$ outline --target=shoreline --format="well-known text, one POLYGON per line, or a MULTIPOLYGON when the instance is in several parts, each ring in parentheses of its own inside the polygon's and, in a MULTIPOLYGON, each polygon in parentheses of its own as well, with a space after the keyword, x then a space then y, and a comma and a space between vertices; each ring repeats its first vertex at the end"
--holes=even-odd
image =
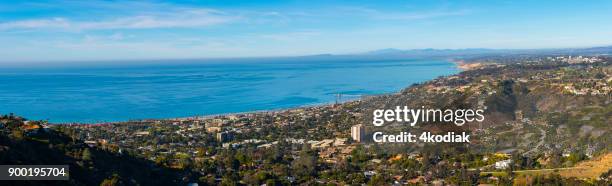
MULTIPOLYGON (((76 122, 54 123, 48 123, 54 125, 95 125, 116 124, 134 122, 160 121, 166 121, 189 120, 196 120, 213 119, 219 117, 229 116, 236 115, 261 114, 271 114, 306 108, 325 107, 335 105, 332 103, 316 103, 314 104, 310 104, 287 108, 269 109, 258 110, 239 112, 235 112, 215 114, 199 115, 181 117, 167 118, 154 118, 138 119, 134 119, 122 121, 103 122, 97 123, 76 122)), ((340 103, 341 104, 351 102, 356 100, 351 100, 340 103)))
MULTIPOLYGON (((239 112, 233 112, 214 114, 195 115, 189 116, 180 117, 162 118, 151 118, 131 119, 118 121, 98 122, 48 122, 48 124, 53 125, 98 125, 117 124, 135 122, 165 121, 188 120, 198 120, 213 119, 218 117, 238 115, 257 114, 272 114, 294 110, 301 109, 309 108, 326 107, 334 106, 336 103, 315 103, 311 104, 301 105, 297 106, 284 108, 255 110, 239 112)), ((474 64, 465 63, 464 60, 450 59, 442 59, 454 65, 454 67, 460 70, 459 72, 450 75, 456 75, 462 71, 471 70, 479 67, 482 65, 480 63, 474 64)), ((363 95, 359 98, 355 98, 343 101, 337 104, 343 104, 362 100, 363 97, 371 97, 388 95, 397 94, 403 90, 412 87, 411 84, 396 91, 384 93, 367 95, 363 95)), ((421 83, 433 80, 438 78, 431 79, 415 83, 421 83)))
MULTIPOLYGON (((169 118, 156 118, 138 119, 134 119, 122 121, 102 122, 93 123, 95 122, 88 123, 86 122, 66 122, 62 123, 56 122, 49 122, 50 125, 100 125, 117 124, 133 122, 140 122, 163 121, 168 121, 191 120, 198 120, 213 119, 219 117, 239 115, 260 114, 273 114, 277 113, 286 112, 299 109, 316 108, 320 108, 334 106, 336 103, 312 103, 314 104, 309 104, 286 108, 270 109, 257 110, 240 112, 234 112, 217 114, 201 115, 190 116, 169 118)), ((400 92, 392 92, 388 93, 384 93, 371 95, 364 95, 364 97, 380 96, 396 94, 400 92)), ((363 100, 360 98, 353 98, 355 99, 348 100, 338 103, 338 105, 349 103, 363 100)), ((409 88, 409 86, 405 88, 409 88)))
POLYGON ((451 59, 447 60, 454 64, 457 68, 462 70, 464 71, 477 69, 483 66, 484 64, 479 62, 469 63, 468 64, 465 60, 459 59, 451 59))

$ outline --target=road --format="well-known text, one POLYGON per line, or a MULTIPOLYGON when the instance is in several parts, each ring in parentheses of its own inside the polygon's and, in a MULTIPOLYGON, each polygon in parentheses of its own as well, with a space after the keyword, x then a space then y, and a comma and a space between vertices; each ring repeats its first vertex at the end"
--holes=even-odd
MULTIPOLYGON (((585 169, 585 167, 569 167, 565 168, 559 168, 541 169, 525 170, 521 170, 511 171, 514 173, 519 173, 534 172, 551 171, 562 170, 579 169, 585 169)), ((489 172, 481 172, 481 174, 489 174, 500 173, 504 173, 504 171, 491 171, 489 172)))

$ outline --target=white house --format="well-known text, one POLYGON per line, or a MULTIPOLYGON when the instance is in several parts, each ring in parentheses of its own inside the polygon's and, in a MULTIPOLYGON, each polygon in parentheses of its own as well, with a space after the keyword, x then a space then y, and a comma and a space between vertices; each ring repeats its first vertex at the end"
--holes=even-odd
POLYGON ((498 169, 505 169, 509 167, 510 165, 511 167, 512 160, 510 159, 505 160, 499 161, 495 163, 495 168, 498 169))

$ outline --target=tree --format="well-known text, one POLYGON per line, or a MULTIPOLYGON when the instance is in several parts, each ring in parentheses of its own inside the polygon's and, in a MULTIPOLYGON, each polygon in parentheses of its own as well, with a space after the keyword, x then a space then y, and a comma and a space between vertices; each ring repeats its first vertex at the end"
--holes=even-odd
POLYGON ((16 140, 20 140, 24 139, 24 135, 22 130, 18 129, 14 129, 13 131, 12 129, 11 136, 14 137, 12 138, 16 140))
POLYGON ((187 157, 183 157, 179 158, 179 166, 184 169, 187 169, 192 166, 193 162, 192 164, 191 158, 187 157))
POLYGON ((156 164, 160 166, 164 166, 168 164, 169 161, 167 156, 165 155, 160 155, 156 157, 155 162, 156 164))
POLYGON ((365 175, 363 173, 357 172, 359 173, 353 173, 348 175, 347 178, 349 184, 355 185, 359 185, 365 183, 366 179, 365 175))
POLYGON ((87 148, 85 148, 82 152, 82 159, 86 161, 91 161, 92 159, 92 155, 89 149, 87 148))
POLYGON ((222 179, 220 185, 225 186, 231 186, 238 185, 237 181, 239 179, 237 175, 233 174, 227 174, 222 177, 222 179))
POLYGON ((303 179, 307 179, 311 176, 315 174, 316 168, 316 161, 317 159, 312 152, 309 147, 308 144, 304 144, 304 146, 300 154, 299 158, 293 161, 292 164, 293 172, 298 176, 303 179))
POLYGON ((385 177, 380 174, 377 174, 373 176, 368 183, 368 185, 384 185, 386 184, 386 180, 385 177))
POLYGON ((363 146, 359 145, 361 146, 357 146, 351 153, 351 160, 353 164, 354 165, 358 167, 362 167, 364 163, 368 161, 370 158, 363 146))
POLYGON ((267 180, 266 181, 266 185, 269 186, 273 186, 278 185, 275 179, 269 179, 267 180))
POLYGON ((114 174, 110 177, 104 180, 100 183, 100 186, 111 186, 122 185, 120 181, 120 178, 116 173, 114 174))
POLYGON ((222 156, 224 156, 223 161, 223 167, 227 169, 236 170, 238 170, 240 166, 240 161, 238 161, 235 157, 235 152, 231 149, 224 152, 223 152, 222 156))

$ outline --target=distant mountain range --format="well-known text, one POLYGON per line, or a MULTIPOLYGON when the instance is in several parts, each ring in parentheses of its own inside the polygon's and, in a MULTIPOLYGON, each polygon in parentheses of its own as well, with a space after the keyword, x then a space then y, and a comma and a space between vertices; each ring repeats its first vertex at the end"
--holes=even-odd
POLYGON ((561 48, 555 49, 556 48, 547 49, 496 49, 478 48, 456 49, 433 49, 429 48, 425 49, 416 49, 404 50, 391 48, 372 51, 361 54, 359 55, 380 55, 393 56, 416 57, 465 57, 470 56, 493 55, 518 55, 522 54, 537 55, 608 55, 612 54, 612 46, 605 46, 601 47, 579 48, 561 48))
POLYGON ((406 50, 391 48, 376 50, 362 53, 346 54, 324 54, 304 56, 292 57, 266 58, 269 60, 293 60, 316 61, 349 60, 355 61, 368 60, 383 60, 387 59, 390 60, 412 58, 431 58, 450 59, 495 56, 545 55, 612 55, 612 46, 605 46, 601 47, 579 48, 562 48, 540 49, 499 49, 477 48, 455 49, 434 49, 430 48, 424 49, 412 49, 406 50))
POLYGON ((421 49, 416 49, 404 50, 392 48, 383 49, 367 52, 364 54, 369 55, 437 55, 442 54, 446 55, 451 54, 467 54, 482 53, 503 52, 507 52, 511 50, 497 49, 478 48, 458 49, 435 49, 431 48, 421 49))
POLYGON ((269 62, 280 61, 302 61, 306 62, 319 61, 353 61, 357 62, 361 61, 384 60, 399 60, 424 58, 435 59, 462 59, 484 57, 494 56, 547 55, 612 55, 612 46, 603 46, 601 47, 577 48, 526 49, 500 49, 478 48, 454 49, 434 49, 430 48, 422 49, 410 49, 406 50, 391 48, 383 49, 360 53, 346 54, 322 54, 298 56, 270 57, 253 57, 231 58, 211 58, 189 59, 170 59, 148 60, 131 60, 99 61, 84 63, 80 61, 64 62, 60 64, 39 62, 40 63, 8 63, 3 67, 22 68, 42 67, 75 66, 101 67, 116 66, 143 65, 163 65, 192 64, 212 62, 216 63, 219 62, 227 63, 238 62, 258 62, 265 61, 269 62))
MULTIPOLYGON (((435 49, 431 48, 421 49, 410 49, 406 50, 391 48, 383 49, 360 53, 346 54, 329 54, 329 53, 310 55, 299 56, 271 57, 258 57, 236 58, 199 59, 196 61, 213 61, 236 62, 259 62, 263 60, 268 62, 279 61, 302 61, 306 62, 317 61, 339 61, 348 60, 357 62, 361 61, 382 60, 399 60, 425 58, 452 59, 458 59, 475 57, 498 56, 523 55, 612 55, 612 46, 604 46, 600 47, 580 48, 562 48, 540 49, 501 49, 479 48, 453 49, 435 49)), ((193 61, 192 59, 185 61, 193 61)))

